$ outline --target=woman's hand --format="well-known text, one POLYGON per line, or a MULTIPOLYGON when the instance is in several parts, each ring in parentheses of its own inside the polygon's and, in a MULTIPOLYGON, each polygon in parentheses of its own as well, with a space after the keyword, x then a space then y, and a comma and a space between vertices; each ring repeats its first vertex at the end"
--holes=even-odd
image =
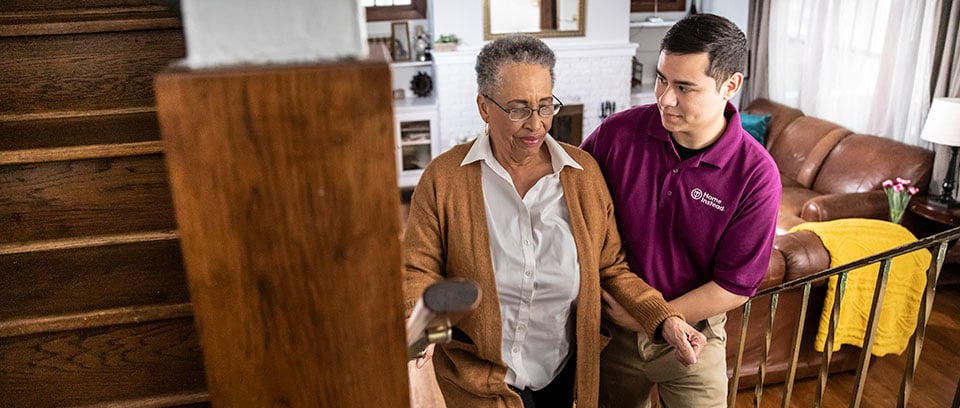
POLYGON ((418 358, 416 361, 416 367, 419 369, 423 367, 432 357, 436 343, 431 343, 425 348, 423 357, 418 358))
POLYGON ((676 358, 685 365, 690 365, 695 364, 700 353, 706 344, 706 337, 701 333, 682 319, 675 316, 671 316, 662 323, 661 330, 662 336, 667 343, 675 347, 676 358))
POLYGON ((601 288, 602 304, 602 314, 606 319, 620 327, 635 332, 644 332, 643 328, 638 321, 631 316, 607 291, 601 288))

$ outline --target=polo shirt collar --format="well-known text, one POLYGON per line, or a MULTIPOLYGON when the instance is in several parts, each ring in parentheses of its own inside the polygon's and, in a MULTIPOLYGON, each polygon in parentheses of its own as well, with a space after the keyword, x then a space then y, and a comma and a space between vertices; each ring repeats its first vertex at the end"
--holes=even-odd
MULTIPOLYGON (((698 165, 702 162, 721 168, 729 162, 742 142, 743 135, 739 112, 733 104, 727 101, 724 113, 727 123, 723 133, 717 141, 704 152, 699 155, 696 159, 698 165)), ((664 128, 660 119, 658 110, 657 119, 649 128, 649 135, 666 143, 673 143, 668 131, 664 128)))
MULTIPOLYGON (((493 164, 496 160, 492 152, 489 135, 485 132, 480 135, 476 139, 460 165, 464 166, 477 161, 486 161, 491 168, 497 168, 493 164)), ((559 173, 563 168, 569 166, 583 171, 583 167, 573 159, 553 137, 548 134, 544 141, 551 156, 552 166, 554 174, 559 173)))

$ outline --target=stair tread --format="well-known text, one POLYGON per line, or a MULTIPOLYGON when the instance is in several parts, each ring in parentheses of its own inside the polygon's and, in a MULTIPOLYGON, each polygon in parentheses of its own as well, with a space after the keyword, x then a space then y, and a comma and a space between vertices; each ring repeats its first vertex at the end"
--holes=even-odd
POLYGON ((20 12, 0 12, 0 37, 71 34, 124 31, 181 28, 181 21, 178 15, 162 6, 133 6, 129 7, 109 7, 78 9, 66 9, 20 12))

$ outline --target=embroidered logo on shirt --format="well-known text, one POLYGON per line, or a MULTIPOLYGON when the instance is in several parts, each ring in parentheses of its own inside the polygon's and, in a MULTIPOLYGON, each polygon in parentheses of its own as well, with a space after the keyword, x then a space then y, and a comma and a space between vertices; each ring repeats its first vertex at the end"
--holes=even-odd
POLYGON ((722 201, 718 198, 705 192, 698 188, 691 189, 690 195, 693 199, 698 201, 704 204, 723 212, 725 208, 722 201))

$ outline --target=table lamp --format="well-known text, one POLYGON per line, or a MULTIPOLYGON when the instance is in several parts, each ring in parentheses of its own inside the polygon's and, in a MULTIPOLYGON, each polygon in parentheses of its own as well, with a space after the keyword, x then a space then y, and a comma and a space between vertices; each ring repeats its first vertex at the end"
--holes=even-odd
POLYGON ((951 147, 951 153, 948 170, 943 182, 942 192, 937 201, 941 204, 954 207, 957 203, 953 198, 953 191, 955 186, 958 156, 958 150, 960 150, 960 98, 934 98, 920 136, 923 140, 951 147))

